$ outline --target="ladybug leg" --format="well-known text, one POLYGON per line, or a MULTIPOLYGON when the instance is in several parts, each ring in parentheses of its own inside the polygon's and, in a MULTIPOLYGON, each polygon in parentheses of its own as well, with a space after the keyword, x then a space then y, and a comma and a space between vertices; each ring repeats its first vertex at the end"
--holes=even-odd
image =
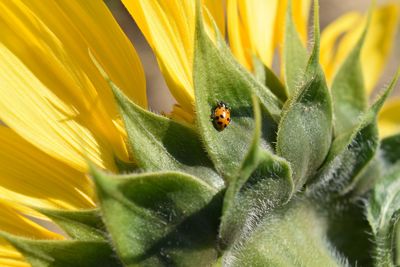
POLYGON ((212 114, 210 116, 210 121, 214 121, 216 117, 215 116, 214 112, 212 110, 212 114))

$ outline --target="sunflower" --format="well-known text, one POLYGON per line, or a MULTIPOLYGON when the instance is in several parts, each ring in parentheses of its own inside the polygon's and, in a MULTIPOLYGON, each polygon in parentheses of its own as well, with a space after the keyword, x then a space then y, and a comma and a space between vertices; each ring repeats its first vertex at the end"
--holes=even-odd
MULTIPOLYGON (((50 220, 39 209, 60 210, 72 210, 91 209, 97 207, 93 184, 89 176, 88 161, 103 169, 116 172, 119 164, 135 164, 135 157, 129 149, 127 143, 127 134, 111 89, 91 58, 91 54, 95 57, 113 82, 137 105, 147 109, 146 85, 144 73, 138 54, 104 3, 100 0, 86 1, 73 0, 49 2, 17 0, 0 2, 0 119, 3 123, 0 128, 0 230, 15 235, 38 239, 66 239, 65 235, 53 232, 39 224, 50 220)), ((121 0, 153 49, 169 89, 177 102, 170 116, 175 120, 194 123, 194 101, 193 70, 195 19, 195 1, 161 0, 121 0)), ((284 44, 285 14, 288 1, 250 1, 228 0, 226 5, 221 1, 203 0, 204 16, 210 36, 214 36, 214 21, 222 35, 227 37, 232 52, 238 61, 251 72, 255 70, 254 56, 260 59, 264 65, 272 67, 275 61, 282 62, 284 44)), ((399 6, 394 3, 374 8, 361 58, 365 84, 368 94, 372 93, 389 57, 398 24, 399 6)), ((365 14, 352 12, 342 16, 327 27, 321 36, 321 63, 327 76, 328 82, 332 82, 337 71, 357 42, 367 20, 365 14)), ((400 130, 400 117, 396 115, 400 110, 400 99, 394 99, 387 104, 381 113, 379 124, 383 137, 400 130)), ((292 8, 293 18, 303 46, 308 44, 308 18, 311 0, 293 1, 292 8)), ((0 266, 29 266, 20 253, 4 240, 0 238, 0 266)), ((280 77, 284 80, 286 73, 281 62, 280 77)))

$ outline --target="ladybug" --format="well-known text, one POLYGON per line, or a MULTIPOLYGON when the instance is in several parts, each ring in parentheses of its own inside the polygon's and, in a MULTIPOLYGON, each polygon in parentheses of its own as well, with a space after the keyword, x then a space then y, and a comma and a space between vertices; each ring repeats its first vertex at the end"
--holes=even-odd
POLYGON ((224 102, 220 101, 214 109, 212 113, 211 117, 213 121, 213 124, 216 130, 221 131, 222 131, 229 125, 231 121, 230 112, 230 108, 224 102))

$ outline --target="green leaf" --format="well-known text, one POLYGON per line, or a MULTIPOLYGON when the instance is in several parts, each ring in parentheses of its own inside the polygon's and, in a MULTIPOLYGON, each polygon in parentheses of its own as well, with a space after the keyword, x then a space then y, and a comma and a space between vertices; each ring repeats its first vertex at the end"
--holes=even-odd
POLYGON ((257 224, 265 215, 288 201, 293 193, 293 185, 290 166, 285 160, 276 156, 260 147, 261 129, 261 111, 257 99, 253 99, 254 115, 256 123, 252 143, 241 165, 240 169, 234 178, 230 182, 224 198, 223 216, 221 221, 220 234, 221 244, 223 248, 229 247, 236 243, 240 243, 252 231, 247 227, 248 220, 252 220, 252 227, 255 228, 257 224))
MULTIPOLYGON (((238 72, 242 79, 247 80, 247 87, 250 88, 251 92, 258 97, 262 106, 263 118, 267 120, 270 124, 275 124, 279 122, 282 103, 276 96, 274 92, 268 86, 264 86, 264 83, 260 82, 258 78, 244 68, 236 59, 233 55, 230 48, 227 45, 224 38, 221 34, 218 27, 214 21, 214 31, 216 34, 216 39, 215 46, 223 59, 229 61, 231 65, 229 69, 236 69, 236 72, 238 72)), ((274 83, 277 87, 280 82, 273 72, 270 72, 270 76, 269 85, 274 83), (272 79, 274 80, 272 83, 272 79)), ((201 36, 200 38, 204 37, 209 41, 208 36, 203 36, 205 33, 203 28, 200 29, 204 31, 202 32, 199 31, 201 36)), ((202 16, 198 15, 199 20, 197 25, 201 25, 202 16)), ((236 75, 234 70, 230 75, 236 75)), ((197 9, 196 12, 200 13, 200 9, 197 9)))
POLYGON ((289 92, 289 95, 293 95, 299 88, 301 79, 304 74, 307 63, 308 53, 301 40, 298 32, 297 32, 295 24, 293 20, 292 7, 292 0, 289 0, 287 6, 285 26, 284 39, 285 44, 283 48, 283 70, 285 79, 285 83, 286 87, 289 92))
MULTIPOLYGON (((323 217, 315 211, 310 203, 298 199, 286 205, 278 211, 272 213, 263 219, 261 223, 250 233, 247 239, 223 254, 223 262, 222 266, 269 266, 280 267, 301 266, 314 267, 347 266, 344 259, 339 258, 338 254, 326 240, 326 223, 323 217)), ((252 218, 247 221, 249 228, 252 228, 252 218)))
POLYGON ((288 97, 288 93, 286 88, 275 74, 269 67, 264 65, 262 61, 255 56, 253 56, 253 58, 254 74, 257 80, 271 90, 272 93, 279 98, 282 102, 286 101, 288 97))
POLYGON ((314 181, 310 183, 307 190, 310 195, 314 195, 320 202, 321 196, 327 201, 350 192, 359 182, 360 184, 364 168, 368 167, 368 163, 374 158, 379 142, 378 130, 376 123, 376 118, 378 113, 385 101, 397 82, 399 74, 397 74, 381 96, 377 99, 370 109, 363 115, 358 125, 352 130, 342 134, 335 138, 324 165, 320 169, 314 181))
MULTIPOLYGON (((163 170, 182 171, 196 176, 202 179, 214 187, 221 189, 224 185, 224 181, 215 171, 212 163, 209 159, 204 151, 200 138, 193 128, 179 123, 167 118, 153 113, 142 108, 134 103, 127 97, 123 93, 108 76, 99 63, 91 53, 89 53, 93 62, 96 66, 102 75, 108 82, 113 92, 123 118, 128 137, 131 150, 139 167, 147 171, 156 171, 163 170)), ((120 169, 130 169, 123 164, 119 164, 120 169)))
POLYGON ((106 174, 92 168, 92 173, 96 186, 104 221, 118 254, 126 266, 191 266, 194 262, 199 266, 208 266, 217 259, 216 240, 222 201, 217 191, 211 186, 199 179, 186 174, 175 172, 163 172, 121 176, 106 174))
POLYGON ((216 168, 228 179, 234 175, 239 168, 244 156, 243 151, 247 151, 252 139, 251 131, 254 127, 254 120, 252 110, 252 94, 257 95, 264 106, 263 111, 267 113, 264 117, 269 128, 263 137, 265 146, 274 141, 267 138, 275 135, 276 123, 279 119, 281 102, 266 88, 257 81, 233 59, 231 53, 222 42, 217 42, 218 48, 208 37, 203 26, 199 7, 197 6, 196 27, 194 57, 194 79, 196 112, 198 127, 206 149, 216 168), (225 130, 220 132, 215 129, 210 118, 211 113, 218 101, 224 101, 231 109, 231 123, 225 130))
POLYGON ((25 258, 33 267, 69 267, 73 266, 80 267, 96 266, 119 267, 123 267, 112 249, 107 242, 101 241, 79 241, 73 240, 51 241, 34 240, 17 237, 0 231, 0 236, 2 237, 12 244, 25 258))
POLYGON ((307 190, 309 194, 314 196, 317 200, 321 198, 329 202, 332 198, 336 198, 347 193, 354 188, 357 181, 356 178, 373 158, 379 142, 377 128, 375 122, 367 120, 360 124, 356 129, 338 136, 334 141, 324 164, 317 175, 315 180, 309 184, 307 190))
MULTIPOLYGON (((358 124, 359 116, 367 110, 367 101, 362 69, 360 56, 369 25, 369 21, 357 43, 335 75, 331 88, 335 119, 334 130, 336 136, 352 129, 358 124)), ((370 13, 368 21, 370 20, 371 12, 370 13)))
POLYGON ((372 229, 373 237, 374 235, 376 249, 375 250, 375 266, 395 266, 393 253, 394 248, 395 226, 400 217, 400 164, 398 163, 392 167, 376 185, 367 203, 367 217, 372 229))
POLYGON ((222 188, 224 184, 223 180, 215 171, 211 162, 204 151, 198 135, 193 129, 167 118, 155 114, 143 109, 131 101, 110 81, 112 87, 123 117, 129 138, 129 143, 135 157, 140 167, 147 171, 170 170, 179 170, 199 177, 211 185, 216 188, 222 188))
POLYGON ((284 107, 282 113, 282 118, 279 127, 277 139, 277 154, 288 160, 291 164, 296 189, 301 188, 323 162, 330 148, 332 136, 332 107, 330 95, 325 79, 324 74, 319 64, 319 31, 318 4, 314 8, 314 36, 315 42, 313 51, 306 70, 304 85, 296 94, 292 95, 284 107))
POLYGON ((105 227, 102 221, 98 210, 95 209, 91 210, 67 211, 59 210, 37 209, 37 210, 48 217, 58 225, 72 238, 77 240, 86 241, 106 241, 105 227))

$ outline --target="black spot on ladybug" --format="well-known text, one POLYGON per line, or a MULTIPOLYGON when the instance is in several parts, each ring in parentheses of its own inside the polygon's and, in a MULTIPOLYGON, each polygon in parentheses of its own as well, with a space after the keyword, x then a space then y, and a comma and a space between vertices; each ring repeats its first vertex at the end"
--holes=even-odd
POLYGON ((227 126, 227 124, 225 124, 224 127, 225 129, 227 126))
POLYGON ((224 124, 220 121, 216 122, 220 125, 224 124))
POLYGON ((220 118, 224 118, 224 117, 223 113, 221 116, 220 114, 220 118))

